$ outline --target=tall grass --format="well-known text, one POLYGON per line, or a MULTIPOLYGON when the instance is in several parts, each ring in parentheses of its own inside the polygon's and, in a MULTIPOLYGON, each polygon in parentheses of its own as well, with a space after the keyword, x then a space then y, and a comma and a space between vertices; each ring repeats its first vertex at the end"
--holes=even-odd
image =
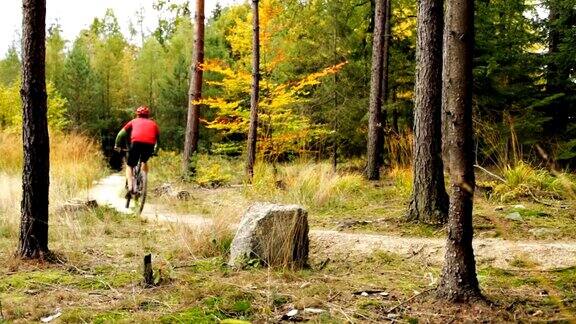
POLYGON ((247 195, 255 200, 264 199, 275 202, 300 204, 307 207, 318 208, 326 208, 345 207, 362 202, 364 190, 371 185, 358 173, 335 173, 329 163, 315 163, 299 162, 288 165, 283 165, 276 167, 270 164, 260 163, 256 165, 254 178, 252 187, 247 187, 247 195))
POLYGON ((555 171, 551 172, 543 169, 537 169, 527 163, 519 160, 515 165, 506 165, 501 172, 503 176, 501 181, 494 186, 494 192, 495 196, 502 201, 507 201, 527 197, 535 199, 539 197, 563 199, 576 199, 576 180, 574 176, 568 173, 555 171))
MULTIPOLYGON (((105 171, 103 161, 97 145, 87 137, 76 134, 51 133, 50 176, 50 201, 51 207, 57 206, 66 200, 78 196, 81 192, 85 192, 92 185, 93 181, 101 177, 105 171)), ((0 187, 0 212, 3 216, 0 220, 0 227, 13 229, 17 225, 21 196, 21 173, 23 160, 21 135, 14 132, 0 132, 0 187)))
POLYGON ((399 134, 390 134, 390 136, 386 137, 386 148, 390 166, 391 169, 407 168, 412 164, 413 154, 413 142, 414 138, 412 133, 401 133, 399 134))

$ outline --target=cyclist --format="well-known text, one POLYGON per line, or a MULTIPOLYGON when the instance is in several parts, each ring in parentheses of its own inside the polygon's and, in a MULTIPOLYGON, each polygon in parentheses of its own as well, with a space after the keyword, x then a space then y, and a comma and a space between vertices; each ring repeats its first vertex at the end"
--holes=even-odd
POLYGON ((148 173, 148 167, 147 163, 148 159, 158 151, 159 129, 158 125, 153 120, 149 119, 150 113, 150 109, 146 106, 141 106, 136 109, 136 118, 127 123, 119 132, 115 141, 115 150, 120 152, 120 144, 127 135, 130 134, 130 142, 126 164, 127 196, 134 192, 134 188, 132 172, 133 168, 141 161, 143 170, 148 173))

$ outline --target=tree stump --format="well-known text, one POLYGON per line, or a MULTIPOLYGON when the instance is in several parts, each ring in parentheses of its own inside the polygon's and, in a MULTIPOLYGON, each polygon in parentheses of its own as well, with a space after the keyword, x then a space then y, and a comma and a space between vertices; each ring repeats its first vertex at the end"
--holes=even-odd
POLYGON ((154 286, 154 282, 153 273, 152 263, 151 254, 148 254, 144 256, 144 268, 143 272, 144 284, 145 287, 150 287, 154 286))
POLYGON ((231 254, 228 264, 233 267, 244 267, 255 262, 266 266, 279 267, 302 268, 307 266, 309 247, 307 211, 300 206, 294 205, 256 204, 248 209, 241 221, 231 247, 231 254))

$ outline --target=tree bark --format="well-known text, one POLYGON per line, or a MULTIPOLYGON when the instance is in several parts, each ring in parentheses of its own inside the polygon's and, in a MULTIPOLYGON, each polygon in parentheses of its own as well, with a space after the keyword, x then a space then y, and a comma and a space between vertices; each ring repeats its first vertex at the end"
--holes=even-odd
POLYGON ((383 42, 382 56, 383 54, 382 77, 382 130, 386 129, 387 121, 387 106, 389 98, 390 89, 389 88, 389 83, 390 49, 392 40, 391 27, 391 18, 392 8, 391 4, 392 0, 385 0, 385 20, 383 42))
POLYGON ((571 8, 567 3, 560 0, 551 0, 547 2, 549 11, 548 22, 548 50, 546 63, 547 67, 546 76, 546 89, 549 96, 560 94, 565 94, 560 98, 547 107, 547 111, 553 118, 547 128, 552 130, 552 134, 556 134, 566 132, 572 113, 574 105, 569 98, 571 91, 569 85, 572 84, 570 73, 571 68, 570 64, 563 63, 562 57, 567 55, 563 50, 562 45, 566 42, 567 31, 574 29, 574 23, 570 23, 571 11, 576 13, 576 9, 571 8))
POLYGON ((204 22, 205 18, 204 13, 204 0, 196 0, 196 6, 197 10, 196 15, 194 47, 193 62, 191 66, 191 80, 189 90, 188 111, 186 133, 182 169, 184 175, 189 172, 191 156, 198 150, 199 128, 200 105, 195 103, 201 99, 202 93, 203 72, 201 66, 204 61, 204 31, 205 27, 204 22))
POLYGON ((385 13, 385 0, 377 0, 375 11, 375 25, 373 37, 372 63, 371 74, 371 85, 369 109, 369 116, 367 154, 367 165, 365 173, 366 178, 370 180, 378 180, 380 176, 379 172, 380 160, 380 155, 382 151, 380 136, 382 129, 381 115, 382 97, 383 54, 382 50, 383 48, 385 21, 384 23, 385 13))
POLYGON ((260 76, 259 67, 260 56, 259 31, 259 17, 258 0, 252 0, 253 24, 253 54, 252 69, 253 73, 252 77, 253 79, 251 91, 251 97, 250 120, 247 147, 247 158, 246 173, 249 181, 252 181, 254 173, 254 167, 256 151, 258 116, 259 88, 259 80, 260 76))
POLYGON ((560 16, 558 5, 555 0, 548 1, 549 14, 548 19, 548 49, 547 72, 547 91, 553 94, 561 91, 560 86, 560 78, 558 64, 556 61, 556 57, 559 51, 560 35, 558 23, 560 16))
POLYGON ((445 262, 437 292, 439 297, 454 302, 467 301, 481 297, 477 277, 472 243, 473 235, 472 215, 475 180, 473 165, 474 161, 473 129, 472 118, 472 83, 473 79, 472 68, 474 37, 474 0, 448 0, 445 32, 444 63, 445 77, 443 85, 446 96, 446 113, 445 120, 448 124, 450 132, 447 136, 449 153, 450 177, 452 192, 450 203, 448 223, 448 235, 446 249, 445 262))
POLYGON ((389 72, 390 50, 392 37, 391 32, 391 0, 385 0, 384 11, 384 21, 385 19, 384 27, 383 44, 382 53, 383 57, 382 70, 382 88, 381 92, 382 98, 382 106, 380 116, 380 122, 378 142, 378 147, 380 148, 379 159, 379 166, 383 166, 385 157, 388 153, 386 147, 386 131, 388 115, 388 109, 387 107, 389 99, 389 72))
POLYGON ((442 46, 443 24, 443 0, 421 0, 419 3, 417 41, 417 62, 414 117, 414 135, 413 190, 408 212, 408 220, 417 221, 435 225, 440 225, 446 223, 448 210, 448 196, 446 192, 444 181, 442 154, 441 118, 442 104, 442 46))
POLYGON ((47 122, 47 99, 45 75, 45 27, 46 5, 45 0, 24 0, 23 4, 22 67, 22 82, 21 95, 23 106, 23 145, 24 159, 22 185, 23 192, 21 206, 21 214, 20 235, 18 252, 21 258, 44 258, 49 251, 48 246, 48 216, 49 194, 49 138, 47 122))

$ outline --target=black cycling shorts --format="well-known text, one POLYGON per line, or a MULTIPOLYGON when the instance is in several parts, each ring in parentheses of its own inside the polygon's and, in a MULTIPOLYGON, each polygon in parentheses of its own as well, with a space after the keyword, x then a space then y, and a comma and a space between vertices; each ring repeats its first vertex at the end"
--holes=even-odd
POLYGON ((152 155, 154 151, 154 145, 152 144, 136 142, 133 142, 130 147, 127 157, 127 163, 129 167, 134 167, 138 164, 138 160, 139 161, 146 163, 152 155))

